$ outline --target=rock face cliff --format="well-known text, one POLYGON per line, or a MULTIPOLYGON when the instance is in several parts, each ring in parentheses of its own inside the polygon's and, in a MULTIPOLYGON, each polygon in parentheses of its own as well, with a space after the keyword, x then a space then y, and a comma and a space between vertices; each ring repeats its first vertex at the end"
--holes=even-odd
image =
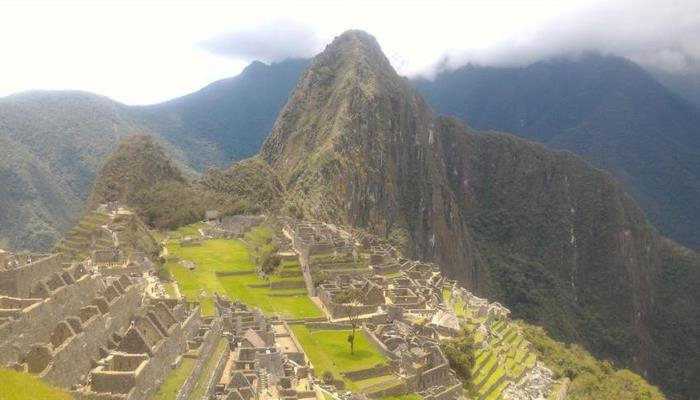
MULTIPOLYGON (((666 284, 662 272, 668 268, 661 256, 664 243, 644 215, 614 179, 568 152, 556 151, 504 134, 475 131, 454 119, 436 116, 406 80, 398 76, 371 35, 351 30, 336 38, 310 65, 280 115, 260 154, 277 174, 286 193, 286 206, 309 217, 362 227, 386 237, 407 236, 406 249, 411 256, 439 262, 449 275, 477 292, 504 301, 518 316, 543 325, 557 337, 581 342, 594 351, 653 378, 666 374, 654 367, 663 358, 668 340, 654 327, 663 307, 654 303, 653 293, 666 284)), ((697 346, 688 353, 678 351, 676 356, 697 372, 697 346)), ((696 344, 699 333, 694 327, 688 331, 696 344)), ((684 294, 689 303, 698 301, 696 294, 684 294)), ((686 273, 700 267, 685 265, 686 273)), ((682 313, 698 320, 687 308, 682 313)))

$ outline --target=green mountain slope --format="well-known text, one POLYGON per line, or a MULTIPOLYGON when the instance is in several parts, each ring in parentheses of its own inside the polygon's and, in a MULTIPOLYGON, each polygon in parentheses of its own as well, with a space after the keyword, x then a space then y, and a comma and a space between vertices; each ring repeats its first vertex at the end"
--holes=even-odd
POLYGON ((287 60, 276 64, 266 65, 260 62, 253 62, 239 76, 215 82, 196 92, 167 102, 150 106, 132 108, 132 112, 147 125, 184 150, 184 161, 189 165, 201 171, 211 166, 228 167, 232 162, 255 155, 272 126, 279 111, 283 106, 303 70, 308 65, 308 60, 287 60))
POLYGON ((210 166, 229 166, 231 162, 255 154, 307 62, 303 60, 291 60, 268 66, 260 63, 253 63, 239 76, 213 83, 200 91, 162 104, 144 107, 129 107, 100 96, 79 92, 31 92, 0 98, 0 188, 0 248, 46 251, 79 220, 93 182, 102 163, 124 138, 132 135, 145 134, 157 136, 187 177, 194 176, 190 167, 203 171, 210 166))
POLYGON ((121 138, 136 132, 138 128, 128 117, 123 107, 103 97, 79 92, 34 92, 0 98, 0 165, 0 184, 3 188, 0 193, 0 237, 4 237, 10 248, 16 249, 27 248, 37 250, 46 250, 77 221, 101 162, 110 153, 121 138))
MULTIPOLYGON (((671 262, 662 258, 665 243, 616 180, 570 153, 552 150, 508 135, 475 131, 453 118, 436 117, 416 90, 395 73, 373 37, 355 30, 341 35, 313 61, 281 113, 261 153, 278 175, 287 193, 287 202, 313 218, 362 227, 385 237, 404 232, 410 237, 406 251, 412 256, 437 261, 453 277, 480 293, 506 302, 516 315, 545 326, 556 338, 582 343, 596 354, 651 377, 669 391, 685 396, 697 389, 693 380, 674 385, 658 366, 671 361, 696 375, 700 370, 698 349, 691 346, 681 351, 667 345, 675 339, 667 337, 657 328, 656 320, 669 312, 669 299, 654 299, 653 294, 666 286, 665 272, 674 268, 680 260, 671 262)), ((690 327, 698 326, 699 317, 684 309, 673 309, 673 318, 688 319, 690 327)), ((677 294, 680 303, 700 305, 695 291, 677 294)), ((690 344, 698 338, 698 331, 689 328, 690 344)), ((686 260, 689 270, 700 269, 692 260, 686 260)))
MULTIPOLYGON (((208 209, 216 209, 225 214, 233 214, 260 208, 261 204, 258 200, 221 187, 213 188, 204 184, 192 184, 183 177, 183 172, 170 157, 160 141, 152 136, 134 135, 123 140, 102 166, 94 184, 86 206, 87 211, 93 211, 101 204, 115 201, 131 208, 149 225, 162 230, 174 228, 201 220, 208 209)), ((243 161, 223 175, 241 179, 240 171, 248 171, 255 176, 260 175, 254 163, 250 168, 240 167, 251 161, 243 161)), ((242 182, 253 184, 247 189, 262 193, 259 186, 251 178, 242 182)), ((211 170, 204 176, 203 181, 212 183, 217 170, 211 170)))
POLYGON ((557 399, 556 394, 564 392, 563 386, 566 385, 566 400, 577 400, 620 399, 656 400, 665 398, 656 387, 650 386, 644 379, 628 370, 616 370, 606 361, 596 360, 589 352, 577 345, 568 346, 547 336, 543 329, 526 324, 521 323, 525 338, 533 344, 533 348, 539 358, 555 373, 555 377, 569 378, 568 382, 554 389, 554 395, 549 399, 557 399))
POLYGON ((434 81, 416 80, 414 84, 437 111, 459 117, 478 129, 494 129, 508 132, 558 148, 571 150, 597 166, 606 169, 622 182, 661 232, 694 249, 700 249, 700 225, 689 221, 700 221, 700 110, 656 81, 653 77, 631 62, 612 56, 589 55, 578 60, 556 60, 538 63, 522 68, 488 68, 469 66, 439 75, 434 81))

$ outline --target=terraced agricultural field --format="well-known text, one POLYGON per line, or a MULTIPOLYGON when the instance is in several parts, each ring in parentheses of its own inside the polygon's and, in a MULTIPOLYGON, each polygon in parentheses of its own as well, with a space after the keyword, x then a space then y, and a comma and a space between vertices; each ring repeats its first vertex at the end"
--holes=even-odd
POLYGON ((320 317, 322 313, 308 296, 305 288, 272 290, 269 287, 269 281, 261 279, 256 273, 254 264, 251 260, 251 251, 243 242, 236 240, 215 239, 202 241, 202 246, 181 247, 177 241, 171 240, 167 244, 169 254, 168 261, 164 266, 172 278, 178 282, 181 294, 190 299, 199 299, 202 303, 202 310, 205 315, 213 315, 214 311, 212 296, 214 292, 225 295, 233 299, 238 299, 269 314, 278 313, 283 316, 293 318, 320 317), (193 271, 178 263, 179 259, 192 262, 197 266, 193 271))
POLYGON ((443 290, 443 298, 446 304, 451 305, 456 315, 466 321, 468 326, 473 332, 475 344, 475 362, 472 371, 471 388, 464 394, 476 399, 493 400, 501 398, 504 390, 511 384, 518 384, 526 370, 533 367, 537 360, 537 356, 531 349, 531 344, 524 339, 521 328, 507 319, 502 321, 485 317, 473 318, 473 310, 464 307, 464 302, 456 298, 451 302, 451 290, 443 290), (488 331, 486 335, 476 329, 480 325, 484 325, 488 331), (482 349, 481 342, 487 342, 486 348, 482 349))
POLYGON ((255 226, 250 229, 244 236, 244 240, 255 246, 259 248, 261 252, 268 252, 272 250, 271 240, 272 238, 272 233, 268 230, 259 226, 255 226))

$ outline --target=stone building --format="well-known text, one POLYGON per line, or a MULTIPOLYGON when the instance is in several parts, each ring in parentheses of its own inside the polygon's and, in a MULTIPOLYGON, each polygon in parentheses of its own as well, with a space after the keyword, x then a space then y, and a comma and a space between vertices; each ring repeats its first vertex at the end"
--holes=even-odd
POLYGON ((217 379, 219 383, 215 387, 213 399, 294 399, 315 397, 305 355, 285 322, 267 318, 255 310, 249 310, 244 304, 216 296, 217 307, 228 330, 232 350, 224 368, 217 379))
POLYGON ((75 393, 83 398, 104 400, 129 399, 141 399, 151 397, 156 391, 170 370, 170 366, 184 353, 200 334, 202 322, 199 303, 189 303, 184 300, 159 299, 150 301, 142 313, 134 318, 123 336, 118 337, 112 350, 104 357, 97 362, 97 366, 90 371, 87 385, 75 393))

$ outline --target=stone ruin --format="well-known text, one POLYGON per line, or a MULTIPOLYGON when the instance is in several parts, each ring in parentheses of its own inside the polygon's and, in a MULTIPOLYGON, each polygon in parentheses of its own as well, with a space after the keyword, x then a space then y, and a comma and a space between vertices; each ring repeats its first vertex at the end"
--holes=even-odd
POLYGON ((393 372, 404 380, 406 387, 395 389, 397 393, 380 393, 384 395, 396 395, 406 393, 415 392, 427 399, 452 399, 462 395, 462 384, 450 368, 447 360, 439 345, 439 334, 429 326, 416 325, 405 319, 397 319, 385 324, 366 324, 363 328, 370 339, 389 360, 389 365, 393 372))
POLYGON ((215 295, 217 308, 224 321, 224 326, 232 349, 217 379, 212 398, 217 399, 254 399, 259 398, 294 399, 315 397, 306 358, 300 346, 292 334, 286 322, 265 317, 258 309, 251 310, 243 303, 231 301, 215 295))
MULTIPOLYGON (((146 278, 131 277, 130 266, 148 270, 153 266, 142 253, 143 264, 125 262, 117 269, 107 261, 122 258, 121 254, 93 254, 94 260, 68 264, 61 255, 15 254, 0 252, 0 364, 33 373, 49 383, 69 389, 76 398, 107 400, 151 398, 171 370, 186 358, 196 358, 195 366, 178 392, 178 399, 188 397, 198 380, 206 379, 206 392, 209 399, 314 398, 322 386, 313 376, 313 369, 285 320, 267 317, 259 310, 214 294, 217 317, 201 317, 199 305, 182 299, 153 299, 145 295, 146 278), (205 378, 199 375, 209 360, 215 360, 214 374, 205 378), (222 336, 229 342, 224 352, 214 354, 214 349, 222 336)), ((330 320, 292 321, 297 323, 316 324, 321 329, 347 329, 347 307, 355 307, 364 333, 389 360, 388 364, 342 374, 345 379, 361 380, 379 376, 395 376, 397 380, 382 381, 362 389, 369 398, 416 393, 429 400, 452 400, 463 395, 462 388, 439 345, 440 340, 455 336, 463 326, 472 326, 481 339, 479 352, 488 353, 494 347, 512 341, 512 347, 528 349, 514 361, 523 362, 531 354, 521 335, 511 331, 507 324, 510 311, 498 303, 489 303, 443 277, 435 264, 404 259, 387 242, 362 232, 349 233, 331 224, 281 219, 274 240, 288 260, 298 257, 308 292, 317 294, 330 320), (336 294, 352 286, 363 294, 362 304, 352 306, 335 303, 336 294), (311 279, 312 268, 323 272, 326 278, 317 284, 311 279)), ((471 395, 480 400, 499 392, 515 400, 546 393, 551 386, 551 371, 537 362, 510 376, 501 376, 489 387, 486 380, 496 372, 481 365, 474 372, 481 377, 471 395)), ((239 216, 213 220, 204 229, 226 229, 229 234, 241 234, 262 221, 261 217, 239 216)), ((343 388, 342 381, 333 381, 337 388, 343 388)))
POLYGON ((241 215, 227 216, 221 217, 220 214, 217 218, 205 219, 207 223, 201 230, 203 235, 210 238, 222 238, 231 239, 243 237, 252 227, 257 226, 264 222, 265 218, 266 217, 254 215, 241 215))
POLYGON ((36 374, 45 381, 58 386, 69 388, 82 383, 85 375, 115 337, 127 326, 131 317, 142 303, 143 284, 124 275, 117 277, 106 277, 88 271, 83 263, 63 264, 60 255, 56 254, 32 262, 20 268, 0 274, 0 363, 36 374))
POLYGON ((140 399, 154 394, 174 361, 192 346, 200 347, 204 337, 210 342, 220 336, 220 322, 209 320, 209 326, 218 327, 212 335, 206 336, 198 306, 182 300, 155 300, 144 297, 146 283, 144 279, 134 279, 126 275, 105 275, 83 262, 64 263, 61 253, 43 256, 38 255, 8 258, 13 265, 0 270, 0 365, 31 373, 50 384, 67 389, 77 398, 96 399, 140 399))
POLYGON ((109 350, 89 373, 86 386, 75 393, 82 398, 91 399, 141 399, 151 397, 156 391, 174 363, 192 347, 199 347, 207 338, 207 331, 213 329, 212 319, 207 326, 200 313, 199 303, 189 303, 183 300, 152 299, 133 319, 123 335, 116 336, 109 350))
POLYGON ((454 307, 461 304, 462 310, 458 311, 470 310, 471 316, 468 318, 475 319, 486 317, 492 318, 498 320, 504 320, 508 318, 510 314, 510 310, 497 302, 490 303, 488 300, 476 296, 460 286, 455 282, 448 286, 451 294, 447 306, 454 307))

